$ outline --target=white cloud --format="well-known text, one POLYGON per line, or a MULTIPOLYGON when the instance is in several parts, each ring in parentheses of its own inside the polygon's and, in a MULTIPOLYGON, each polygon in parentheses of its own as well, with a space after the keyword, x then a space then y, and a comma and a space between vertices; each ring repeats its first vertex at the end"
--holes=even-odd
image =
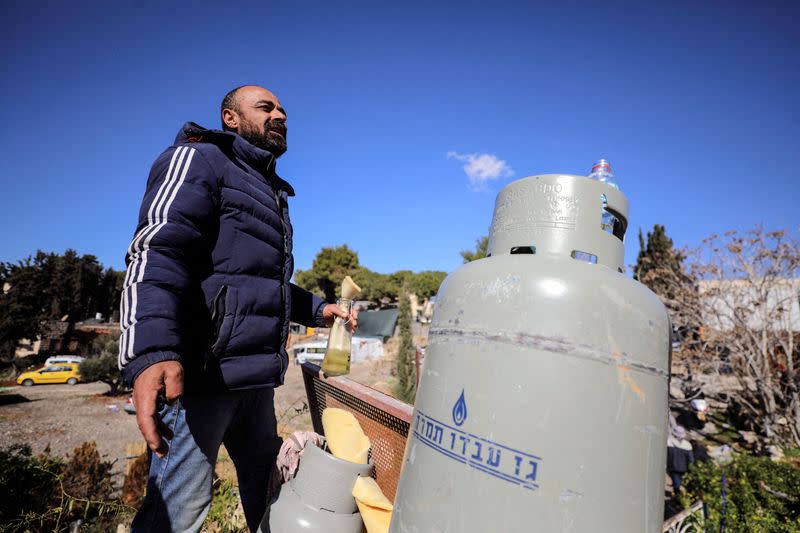
POLYGON ((481 191, 486 190, 487 183, 502 177, 509 177, 513 175, 513 170, 506 161, 499 159, 493 154, 483 153, 462 154, 454 151, 447 152, 447 158, 456 160, 465 163, 463 169, 469 179, 470 187, 476 191, 481 191))

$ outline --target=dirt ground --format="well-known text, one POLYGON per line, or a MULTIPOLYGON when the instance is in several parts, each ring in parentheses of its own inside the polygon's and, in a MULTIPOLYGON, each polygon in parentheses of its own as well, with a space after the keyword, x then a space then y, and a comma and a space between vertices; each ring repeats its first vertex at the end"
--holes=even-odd
MULTIPOLYGON (((53 455, 65 457, 83 442, 94 440, 105 460, 114 462, 115 481, 121 485, 127 450, 143 442, 134 417, 123 410, 127 394, 116 397, 105 396, 109 388, 100 382, 74 385, 39 385, 31 387, 10 387, 0 391, 0 447, 5 448, 12 444, 25 443, 30 445, 34 454, 42 453, 48 445, 53 455), (118 411, 111 411, 112 404, 118 411)), ((297 429, 311 429, 305 390, 300 366, 292 364, 287 372, 285 384, 276 390, 276 413, 280 432, 283 437, 297 429)), ((385 392, 391 391, 389 381, 391 362, 386 360, 354 363, 349 378, 385 392)), ((224 463, 227 459, 223 449, 220 459, 224 463)))
POLYGON ((64 457, 84 442, 95 440, 99 452, 108 461, 115 461, 113 473, 121 473, 124 467, 127 444, 141 440, 135 418, 122 410, 127 396, 113 397, 104 396, 109 386, 98 382, 72 386, 51 384, 28 387, 15 387, 0 393, 0 447, 24 443, 30 445, 34 454, 42 453, 49 445, 52 455, 64 457), (119 412, 112 412, 107 406, 115 405, 119 412))
MULTIPOLYGON (((278 422, 278 432, 284 437, 295 430, 312 430, 304 383, 302 378, 300 366, 292 364, 287 372, 284 385, 277 389, 275 394, 276 414, 278 422)), ((388 360, 379 360, 352 364, 351 372, 347 377, 355 381, 391 395, 390 374, 393 362, 388 360)))

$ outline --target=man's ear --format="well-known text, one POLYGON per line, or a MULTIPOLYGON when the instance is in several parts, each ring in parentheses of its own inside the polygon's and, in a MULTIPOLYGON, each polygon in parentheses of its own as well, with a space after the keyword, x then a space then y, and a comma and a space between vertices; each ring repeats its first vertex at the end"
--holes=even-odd
POLYGON ((239 127, 240 119, 239 115, 234 110, 230 109, 224 109, 222 112, 222 119, 223 123, 227 128, 231 130, 238 131, 239 127))

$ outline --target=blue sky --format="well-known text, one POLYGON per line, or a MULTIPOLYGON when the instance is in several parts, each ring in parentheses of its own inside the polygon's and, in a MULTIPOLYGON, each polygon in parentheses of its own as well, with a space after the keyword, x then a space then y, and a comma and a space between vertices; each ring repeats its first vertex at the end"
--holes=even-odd
POLYGON ((800 130, 800 2, 368 2, 159 2, 151 1, 77 2, 16 2, 4 5, 0 90, 4 126, 0 132, 0 261, 16 261, 40 249, 62 252, 68 247, 96 255, 104 265, 122 269, 150 164, 187 120, 218 128, 218 104, 227 89, 250 82, 273 89, 288 111, 289 150, 279 163, 279 171, 299 193, 290 205, 296 234, 295 255, 298 268, 308 268, 320 247, 347 243, 359 253, 361 264, 380 272, 433 269, 451 271, 460 264, 459 250, 471 247, 489 226, 496 193, 508 182, 529 175, 554 172, 585 174, 598 157, 609 158, 632 205, 625 262, 634 263, 638 247, 635 231, 663 223, 677 245, 693 245, 711 233, 763 225, 770 229, 798 229, 800 130), (460 160, 471 154, 494 155, 498 177, 471 184, 460 160))

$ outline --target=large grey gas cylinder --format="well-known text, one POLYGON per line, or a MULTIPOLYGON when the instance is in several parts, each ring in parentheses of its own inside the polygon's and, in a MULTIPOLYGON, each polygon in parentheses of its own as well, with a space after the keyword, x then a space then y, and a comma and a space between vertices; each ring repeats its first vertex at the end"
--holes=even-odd
POLYGON ((663 516, 670 340, 670 325, 664 306, 650 290, 623 274, 624 249, 622 239, 627 221, 627 200, 619 190, 584 177, 558 174, 525 178, 508 185, 498 194, 490 234, 489 257, 464 265, 445 279, 438 294, 390 529, 391 533, 554 533, 558 532, 627 533, 659 532, 663 516), (602 194, 618 220, 614 235, 601 230, 602 194))

